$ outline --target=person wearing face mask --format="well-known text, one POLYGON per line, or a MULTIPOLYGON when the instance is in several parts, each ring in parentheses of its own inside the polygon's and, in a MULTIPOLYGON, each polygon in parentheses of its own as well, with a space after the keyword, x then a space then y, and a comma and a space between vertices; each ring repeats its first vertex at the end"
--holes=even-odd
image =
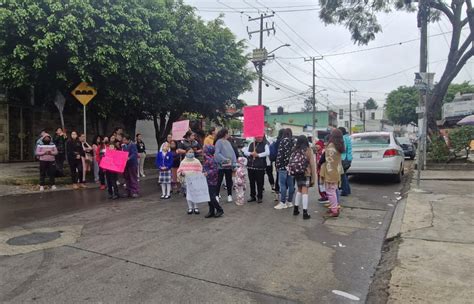
MULTIPOLYGON (((178 177, 183 186, 185 187, 186 177, 192 174, 202 173, 203 168, 200 161, 195 157, 194 151, 192 148, 188 148, 185 158, 181 162, 179 167, 177 171, 178 177)), ((200 214, 199 210, 196 203, 191 200, 187 200, 188 206, 188 215, 195 214, 200 214)))
POLYGON ((42 144, 37 145, 36 149, 35 154, 39 159, 40 163, 40 191, 44 191, 45 179, 46 175, 48 175, 50 180, 51 190, 56 190, 55 181, 55 171, 56 167, 55 160, 55 156, 59 153, 56 147, 52 141, 50 136, 47 133, 42 140, 42 144))
POLYGON ((80 187, 85 188, 85 184, 83 184, 83 172, 82 161, 81 157, 85 157, 85 153, 81 143, 78 138, 78 135, 76 131, 72 131, 70 138, 67 143, 67 152, 73 186, 74 189, 79 189, 80 187))

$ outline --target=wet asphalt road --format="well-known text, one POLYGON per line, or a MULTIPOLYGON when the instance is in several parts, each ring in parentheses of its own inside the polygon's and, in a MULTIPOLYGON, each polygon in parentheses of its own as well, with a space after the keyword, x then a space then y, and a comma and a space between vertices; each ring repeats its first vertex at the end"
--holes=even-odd
MULTIPOLYGON (((273 193, 266 192, 264 203, 259 205, 252 203, 241 207, 223 202, 225 216, 218 219, 203 219, 208 207, 202 204, 201 215, 187 215, 185 199, 179 195, 168 201, 161 201, 156 180, 141 181, 142 196, 138 199, 107 200, 105 193, 95 189, 0 197, 0 232, 20 227, 27 229, 82 225, 82 235, 75 244, 12 256, 0 256, 0 302, 25 303, 84 302, 239 303, 363 303, 380 256, 380 250, 403 184, 395 184, 386 178, 377 176, 351 179, 352 195, 342 199, 344 208, 340 218, 324 220, 322 216, 326 209, 316 202, 317 196, 313 187, 310 206, 311 219, 303 222, 302 215, 294 217, 291 210, 274 210, 273 193), (357 302, 335 294, 331 290, 341 290, 360 298, 357 302)), ((412 162, 406 162, 407 169, 412 162)))

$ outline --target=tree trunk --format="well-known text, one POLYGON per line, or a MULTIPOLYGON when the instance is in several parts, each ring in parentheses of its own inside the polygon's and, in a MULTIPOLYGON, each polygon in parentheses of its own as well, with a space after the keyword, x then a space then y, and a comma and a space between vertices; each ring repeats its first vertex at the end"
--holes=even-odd
POLYGON ((124 121, 124 123, 125 133, 129 135, 133 140, 135 136, 137 118, 135 117, 127 117, 124 121))
POLYGON ((155 138, 159 148, 163 142, 166 141, 168 134, 170 134, 172 129, 172 125, 183 113, 171 112, 160 112, 162 113, 152 115, 155 132, 155 138))

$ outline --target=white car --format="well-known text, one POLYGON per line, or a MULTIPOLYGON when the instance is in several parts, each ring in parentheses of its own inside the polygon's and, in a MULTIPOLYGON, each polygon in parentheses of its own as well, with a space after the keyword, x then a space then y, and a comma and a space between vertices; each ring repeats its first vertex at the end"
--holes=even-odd
POLYGON ((348 174, 388 174, 393 175, 396 182, 400 183, 404 172, 404 154, 403 150, 397 141, 392 132, 365 132, 351 135, 352 141, 352 153, 353 157, 351 166, 348 171, 348 174))

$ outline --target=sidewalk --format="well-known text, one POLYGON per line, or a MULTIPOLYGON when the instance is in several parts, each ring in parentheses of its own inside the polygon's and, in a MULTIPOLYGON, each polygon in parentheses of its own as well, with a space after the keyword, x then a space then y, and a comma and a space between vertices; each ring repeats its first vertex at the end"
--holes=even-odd
MULTIPOLYGON (((20 162, 18 163, 0 163, 0 196, 25 194, 38 192, 39 188, 38 184, 39 182, 39 162, 20 162)), ((58 191, 65 190, 72 190, 72 186, 70 183, 70 176, 60 178, 56 178, 56 184, 58 188, 58 191)), ((158 177, 156 169, 146 169, 145 170, 147 177, 141 179, 145 180, 158 177)), ((98 185, 94 183, 87 183, 90 188, 98 187, 98 185)))
MULTIPOLYGON (((398 252, 397 265, 392 271, 392 275, 389 286, 389 298, 388 303, 469 303, 474 298, 472 264, 474 253, 474 171, 423 171, 420 188, 426 193, 416 191, 416 180, 414 179, 407 199, 399 230, 401 241, 398 252)), ((393 226, 397 226, 395 217, 393 226)))

